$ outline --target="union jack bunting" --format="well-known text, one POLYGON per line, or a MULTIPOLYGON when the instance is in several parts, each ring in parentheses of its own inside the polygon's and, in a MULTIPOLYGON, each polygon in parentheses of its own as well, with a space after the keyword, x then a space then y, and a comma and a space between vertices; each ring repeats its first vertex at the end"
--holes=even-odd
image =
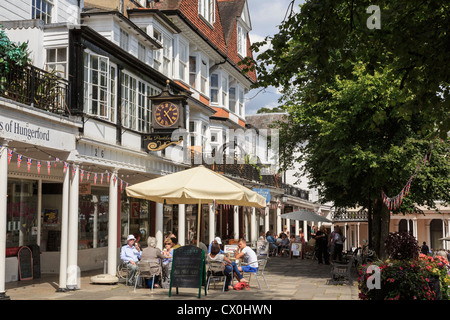
POLYGON ((13 152, 13 150, 12 149, 8 149, 8 164, 10 164, 11 159, 13 152))
POLYGON ((90 176, 90 172, 87 172, 87 176, 86 181, 89 181, 90 176))
POLYGON ((83 180, 84 174, 84 170, 81 170, 81 183, 83 180))
POLYGON ((103 184, 103 181, 104 175, 105 174, 101 173, 101 178, 100 183, 103 184))
POLYGON ((69 166, 69 163, 65 162, 64 163, 64 173, 65 173, 69 166))
POLYGON ((17 159, 17 168, 20 168, 21 160, 22 162, 23 155, 18 154, 17 159))
POLYGON ((50 175, 51 161, 47 161, 48 175, 50 175))
POLYGON ((39 159, 37 162, 37 168, 38 174, 40 174, 41 162, 39 159))
POLYGON ((32 159, 30 158, 28 158, 27 161, 27 166, 28 172, 30 172, 30 168, 32 163, 32 159))
POLYGON ((94 184, 96 184, 98 175, 97 173, 94 173, 94 184))

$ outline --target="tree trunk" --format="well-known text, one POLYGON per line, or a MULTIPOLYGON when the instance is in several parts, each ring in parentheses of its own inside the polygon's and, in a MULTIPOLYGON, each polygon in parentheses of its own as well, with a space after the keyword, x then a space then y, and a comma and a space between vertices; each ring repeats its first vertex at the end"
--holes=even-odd
POLYGON ((373 206, 372 227, 372 232, 370 236, 373 244, 372 248, 376 254, 379 259, 385 259, 386 255, 384 243, 389 234, 390 220, 390 212, 380 197, 375 202, 373 206))

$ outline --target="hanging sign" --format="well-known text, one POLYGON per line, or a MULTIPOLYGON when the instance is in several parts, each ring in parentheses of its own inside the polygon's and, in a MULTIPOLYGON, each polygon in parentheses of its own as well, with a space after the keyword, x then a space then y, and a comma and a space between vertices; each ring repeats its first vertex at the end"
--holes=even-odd
POLYGON ((147 152, 159 151, 164 149, 171 145, 176 145, 180 144, 183 140, 182 136, 178 137, 178 140, 172 140, 172 134, 170 133, 155 133, 151 134, 147 134, 142 136, 142 141, 144 150, 147 152))

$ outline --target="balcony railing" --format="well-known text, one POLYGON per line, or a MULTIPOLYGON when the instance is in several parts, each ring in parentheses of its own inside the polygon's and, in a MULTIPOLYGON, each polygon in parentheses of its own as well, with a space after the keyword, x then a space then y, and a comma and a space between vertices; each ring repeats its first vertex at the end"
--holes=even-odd
MULTIPOLYGON (((300 198, 305 200, 309 200, 309 192, 293 186, 282 183, 282 176, 275 174, 262 174, 260 169, 259 171, 257 167, 258 166, 247 163, 242 158, 240 161, 234 157, 227 157, 226 155, 220 163, 215 163, 209 164, 202 160, 202 165, 214 171, 225 175, 231 177, 239 178, 264 185, 268 187, 279 188, 284 190, 284 194, 300 198)), ((199 164, 193 159, 202 159, 201 154, 197 152, 191 154, 191 165, 194 166, 199 164)))
POLYGON ((30 65, 22 66, 9 62, 6 64, 0 64, 0 96, 43 110, 53 113, 63 115, 68 115, 70 110, 68 102, 69 92, 70 89, 68 81, 53 74, 30 65))
POLYGON ((335 222, 339 221, 342 222, 349 221, 353 222, 357 221, 361 222, 368 221, 368 217, 367 210, 363 209, 362 209, 358 211, 347 211, 346 209, 340 208, 333 213, 332 220, 335 222))

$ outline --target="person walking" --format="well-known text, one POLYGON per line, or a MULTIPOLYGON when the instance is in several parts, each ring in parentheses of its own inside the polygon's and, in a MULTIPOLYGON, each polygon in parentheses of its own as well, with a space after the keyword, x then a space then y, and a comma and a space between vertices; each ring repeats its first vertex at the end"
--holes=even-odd
POLYGON ((422 254, 427 255, 429 252, 429 248, 424 240, 422 247, 421 245, 421 252, 422 254))
POLYGON ((326 265, 329 265, 328 242, 328 235, 324 226, 321 226, 319 230, 317 231, 315 235, 316 243, 316 251, 318 262, 319 264, 323 264, 324 261, 326 265))

